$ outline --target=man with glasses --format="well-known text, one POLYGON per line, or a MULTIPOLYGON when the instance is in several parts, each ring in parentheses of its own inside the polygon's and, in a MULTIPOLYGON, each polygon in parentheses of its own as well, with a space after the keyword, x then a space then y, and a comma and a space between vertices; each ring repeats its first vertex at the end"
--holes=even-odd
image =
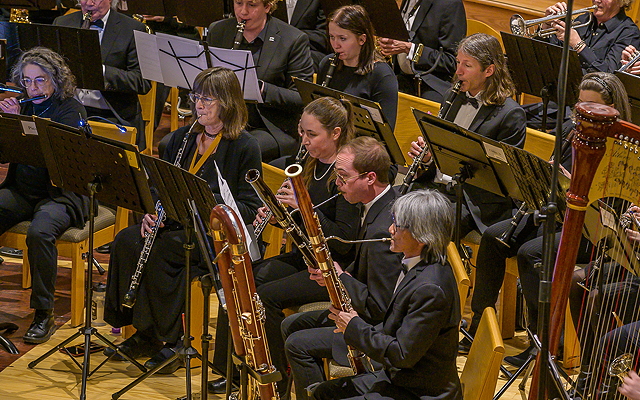
POLYGON ((391 234, 391 250, 404 255, 401 275, 394 282, 393 297, 382 323, 377 325, 372 324, 356 310, 345 312, 331 308, 329 318, 335 322, 337 333, 344 341, 362 351, 383 367, 378 371, 327 381, 316 387, 313 394, 314 399, 363 399, 367 398, 386 399, 441 399, 453 400, 462 399, 462 391, 456 367, 458 328, 460 318, 459 297, 455 278, 446 256, 453 226, 453 208, 445 196, 436 191, 419 190, 408 194, 396 200, 392 208, 394 221, 388 229, 391 234))
POLYGON ((52 25, 76 28, 81 28, 83 16, 86 12, 91 12, 91 24, 89 29, 98 31, 102 56, 102 65, 105 90, 94 90, 78 89, 77 96, 85 107, 89 116, 101 116, 119 124, 136 127, 138 133, 137 144, 140 150, 145 149, 146 145, 144 131, 144 123, 141 113, 141 106, 138 99, 138 94, 146 94, 151 88, 150 81, 143 79, 137 56, 133 31, 146 31, 143 24, 131 18, 112 9, 112 0, 79 0, 81 11, 56 18, 52 25))
MULTIPOLYGON (((360 205, 360 221, 358 239, 380 239, 389 237, 388 229, 392 222, 390 208, 397 196, 389 182, 390 157, 382 144, 370 137, 358 137, 347 144, 338 151, 335 166, 337 186, 349 203, 360 205)), ((283 352, 283 339, 296 332, 296 347, 303 347, 315 355, 319 351, 333 358, 342 365, 349 365, 346 355, 346 346, 341 338, 332 333, 333 322, 328 319, 329 310, 322 310, 295 314, 285 319, 281 309, 302 305, 299 300, 306 289, 302 287, 293 288, 288 282, 288 277, 259 286, 258 292, 266 310, 266 327, 271 353, 283 352), (268 333, 280 327, 283 336, 268 333), (317 329, 307 330, 319 327, 330 327, 317 329)), ((387 242, 376 242, 356 244, 356 260, 343 271, 338 264, 334 264, 340 279, 351 299, 351 304, 366 321, 375 324, 381 322, 392 295, 395 283, 400 273, 400 254, 391 251, 387 242)), ((306 386, 319 380, 299 373, 297 360, 289 358, 296 389, 296 399, 306 399, 306 386)), ((324 280, 319 269, 311 268, 309 285, 324 285, 324 280)), ((311 367, 316 376, 322 376, 321 368, 312 360, 311 367)), ((277 367, 282 371, 286 371, 286 365, 277 367)))

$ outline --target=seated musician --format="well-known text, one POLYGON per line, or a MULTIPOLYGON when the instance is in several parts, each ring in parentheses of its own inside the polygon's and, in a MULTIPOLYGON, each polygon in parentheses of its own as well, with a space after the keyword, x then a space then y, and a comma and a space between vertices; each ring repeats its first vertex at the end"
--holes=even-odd
MULTIPOLYGON (((633 45, 629 45, 623 50, 622 54, 621 65, 625 65, 638 55, 638 50, 633 45)), ((631 74, 640 75, 640 60, 636 60, 633 65, 627 67, 626 72, 631 74)))
MULTIPOLYGON (((469 331, 474 336, 483 311, 486 307, 495 307, 504 278, 507 258, 517 256, 519 275, 528 310, 528 324, 531 331, 537 332, 538 306, 539 269, 534 266, 542 260, 543 225, 535 226, 532 214, 527 214, 522 218, 508 243, 509 248, 497 240, 508 229, 512 222, 510 218, 488 227, 483 234, 477 255, 476 266, 476 279, 471 306, 473 315, 469 331)), ((606 73, 591 73, 584 76, 579 88, 579 101, 591 101, 603 104, 615 104, 626 119, 629 114, 628 102, 623 85, 614 75, 606 73)), ((572 164, 570 143, 574 126, 571 121, 563 127, 563 152, 559 163, 567 176, 572 164)), ((523 364, 533 349, 532 345, 523 352, 515 356, 504 357, 506 361, 518 367, 523 364)), ((460 347, 461 352, 468 352, 471 343, 466 339, 462 339, 460 347)), ((559 223, 556 230, 555 247, 559 244, 561 227, 559 223)), ((579 252, 582 257, 587 252, 579 252)))
POLYGON ((322 2, 319 0, 297 0, 286 3, 286 14, 288 19, 284 20, 306 34, 309 39, 311 55, 316 73, 319 71, 319 63, 325 57, 328 52, 327 20, 322 8, 322 2))
POLYGON ((392 208, 393 222, 388 229, 392 236, 391 250, 405 255, 402 261, 403 271, 395 283, 394 294, 382 323, 373 326, 356 311, 346 312, 331 308, 329 318, 335 321, 337 332, 342 332, 346 343, 362 351, 384 367, 380 371, 326 381, 316 388, 313 395, 317 400, 378 398, 391 399, 463 399, 456 364, 456 347, 460 317, 458 288, 452 269, 445 258, 453 226, 453 208, 444 195, 432 190, 418 190, 397 199, 392 208))
MULTIPOLYGON (((575 19, 580 23, 587 22, 586 26, 571 29, 569 44, 578 54, 583 73, 599 71, 612 73, 620 68, 622 52, 627 45, 640 46, 640 31, 634 22, 625 12, 630 7, 633 0, 614 0, 610 1, 592 1, 598 8, 592 12, 581 15, 575 19)), ((541 129, 541 121, 543 112, 542 103, 536 103, 526 106, 528 125, 535 129, 541 129)), ((552 21, 548 24, 543 24, 542 28, 557 28, 557 34, 548 39, 551 43, 562 45, 564 38, 564 19, 552 21)), ((560 2, 548 7, 545 11, 546 15, 566 13, 566 3, 560 2)), ((556 103, 550 103, 548 111, 548 126, 554 126, 557 107, 556 103)))
POLYGON ((242 20, 246 21, 243 36, 238 49, 251 51, 257 70, 261 93, 264 100, 264 104, 248 104, 249 114, 248 130, 259 140, 263 161, 267 162, 282 156, 294 154, 298 146, 297 122, 303 107, 302 101, 291 78, 295 77, 311 81, 314 70, 309 47, 309 39, 303 32, 284 22, 270 16, 277 5, 277 0, 240 0, 233 3, 235 17, 215 22, 210 25, 207 41, 211 46, 229 49, 233 47, 236 34, 236 24, 242 20))
MULTIPOLYGON (((146 214, 141 223, 121 231, 114 239, 110 261, 105 304, 105 321, 115 327, 132 324, 138 331, 117 347, 132 358, 153 357, 144 364, 148 368, 154 368, 175 353, 174 348, 182 335, 182 316, 185 306, 185 262, 183 243, 186 235, 183 228, 177 221, 158 221, 156 215, 146 214), (123 307, 123 299, 130 286, 131 279, 145 243, 145 237, 158 222, 161 227, 149 252, 144 273, 137 292, 137 300, 132 308, 123 307)), ((186 126, 174 131, 163 158, 167 161, 177 165, 207 181, 218 203, 225 203, 231 195, 245 224, 251 223, 261 202, 253 189, 244 179, 248 169, 261 169, 261 159, 257 140, 244 130, 247 119, 247 113, 240 85, 235 74, 229 69, 215 67, 200 72, 195 79, 190 97, 193 115, 192 128, 186 126)), ((208 272, 197 247, 191 253, 193 269, 191 276, 208 272)), ((177 359, 163 368, 157 373, 171 373, 184 364, 182 359, 177 359)), ((109 348, 105 353, 115 359, 123 359, 109 348)))
MULTIPOLYGON (((455 82, 461 82, 460 93, 448 92, 447 97, 451 107, 444 113, 443 118, 483 136, 521 148, 524 144, 526 130, 524 110, 511 98, 515 93, 515 86, 508 70, 503 52, 497 39, 487 34, 479 33, 468 36, 460 42, 457 52, 457 66, 455 82)), ((511 217, 513 204, 510 198, 501 197, 470 185, 464 184, 465 202, 461 219, 461 238, 476 228, 481 232, 494 223, 511 217)), ((413 142, 410 154, 415 157, 419 155, 425 143, 421 136, 417 142, 413 142)), ((427 153, 422 161, 427 162, 431 160, 431 154, 427 153)), ((427 174, 423 174, 422 180, 434 177, 427 174)))
MULTIPOLYGON (((389 183, 390 157, 382 144, 370 137, 358 137, 340 148, 336 158, 336 184, 346 201, 352 204, 359 204, 358 239, 378 239, 389 236, 387 229, 391 222, 390 208, 397 195, 389 183)), ((336 267, 342 282, 351 298, 353 306, 357 308, 368 321, 378 322, 382 320, 393 291, 393 286, 400 271, 399 255, 391 252, 387 243, 377 241, 356 245, 355 261, 343 270, 340 266, 336 267)), ((302 305, 310 300, 305 293, 322 293, 322 289, 316 282, 323 283, 320 271, 314 267, 309 268, 305 278, 292 280, 295 275, 261 285, 258 289, 258 293, 265 307, 266 319, 265 326, 273 363, 279 371, 286 371, 287 364, 284 354, 284 345, 281 333, 281 323, 284 318, 283 309, 302 305), (297 285, 294 291, 291 281, 297 285)), ((289 324, 290 328, 286 329, 290 332, 312 326, 313 321, 308 318, 303 318, 289 324)), ((279 386, 281 391, 287 388, 285 382, 281 382, 279 386)), ((328 300, 326 289, 322 299, 328 300)))
POLYGON ((456 46, 465 37, 467 29, 465 9, 461 0, 403 0, 400 9, 404 21, 409 34, 409 43, 389 38, 379 38, 378 43, 384 56, 395 56, 399 85, 402 92, 416 94, 415 74, 435 68, 432 72, 421 76, 421 91, 417 95, 436 102, 441 103, 446 93, 450 87, 450 83, 456 70, 456 46), (415 59, 415 64, 410 63, 415 59))
MULTIPOLYGON (((57 255, 56 240, 70 227, 83 228, 89 213, 88 198, 53 186, 46 168, 17 164, 10 164, 7 177, 0 187, 0 234, 22 221, 31 220, 26 240, 28 248, 27 252, 32 280, 30 307, 35 309, 35 316, 28 330, 23 337, 25 343, 39 344, 47 341, 55 330, 54 301, 55 284, 57 275, 57 255)), ((35 47, 20 56, 11 73, 12 82, 24 88, 26 97, 46 96, 40 99, 21 103, 13 97, 0 101, 0 112, 37 116, 77 128, 81 119, 86 118, 85 108, 74 98, 76 80, 62 57, 48 48, 35 47)))
POLYGON ((384 60, 382 56, 375 46, 375 31, 368 14, 362 6, 356 5, 348 5, 335 10, 328 18, 328 26, 329 38, 332 48, 335 53, 327 56, 321 62, 317 83, 366 99, 378 102, 388 123, 394 128, 396 119, 398 98, 398 83, 392 69, 384 60), (333 62, 335 66, 333 72, 329 73, 333 62))
MULTIPOLYGON (((314 100, 305 107, 299 125, 302 146, 309 152, 306 159, 300 161, 304 167, 303 174, 313 204, 320 206, 316 210, 326 236, 334 235, 349 240, 355 239, 357 234, 358 218, 358 208, 340 196, 320 205, 320 204, 338 194, 339 190, 334 181, 334 168, 338 149, 354 137, 353 117, 348 103, 343 103, 333 98, 325 97, 314 100)), ((266 259, 253 265, 256 287, 286 277, 288 288, 278 295, 285 298, 295 298, 303 304, 318 301, 326 301, 328 297, 326 290, 309 282, 306 263, 300 250, 295 247, 292 251, 266 259)), ((228 332, 225 328, 227 319, 224 313, 219 313, 216 332, 214 364, 220 371, 226 371, 228 332)), ((332 254, 338 262, 345 266, 352 262, 354 257, 353 246, 333 240, 328 243, 332 254)), ((289 180, 285 180, 275 195, 280 202, 291 209, 298 209, 298 204, 289 180)), ((209 384, 211 393, 225 393, 226 380, 222 378, 209 384)), ((261 224, 266 215, 267 207, 261 207, 253 225, 261 224)), ((279 332, 280 320, 273 324, 273 332, 279 332)), ((270 330, 272 321, 267 321, 266 325, 270 330)), ((302 228, 302 221, 296 217, 298 223, 302 228)))

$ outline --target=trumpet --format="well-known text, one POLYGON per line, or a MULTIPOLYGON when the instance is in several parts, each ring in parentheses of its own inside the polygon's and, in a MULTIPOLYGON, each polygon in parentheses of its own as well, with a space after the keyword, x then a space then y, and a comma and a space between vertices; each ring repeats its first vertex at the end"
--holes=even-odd
POLYGON ((624 379, 632 368, 633 364, 633 355, 629 353, 624 353, 613 360, 610 364, 608 370, 608 374, 613 377, 614 376, 619 378, 622 384, 624 383, 624 379))
MULTIPOLYGON (((563 19, 566 15, 566 13, 550 15, 538 19, 526 20, 518 14, 513 15, 510 20, 510 26, 512 34, 527 37, 540 37, 544 38, 552 36, 557 32, 556 28, 541 29, 541 25, 549 22, 563 19), (534 32, 529 30, 533 27, 537 27, 534 32)), ((582 14, 589 13, 597 8, 596 5, 573 11, 571 15, 574 18, 571 27, 574 29, 581 27, 586 26, 591 22, 592 16, 585 23, 580 23, 575 19, 582 14)))
POLYGON ((640 51, 636 51, 631 59, 627 64, 621 66, 617 71, 621 72, 625 72, 628 68, 632 66, 637 62, 640 60, 640 51))

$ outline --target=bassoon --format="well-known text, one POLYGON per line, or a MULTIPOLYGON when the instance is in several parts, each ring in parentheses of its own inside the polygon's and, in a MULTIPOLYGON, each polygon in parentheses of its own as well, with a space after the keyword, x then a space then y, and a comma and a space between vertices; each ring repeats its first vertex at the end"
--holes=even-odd
POLYGON ((280 379, 280 375, 271 361, 264 325, 266 316, 264 307, 256 291, 250 256, 242 227, 243 223, 232 209, 226 205, 220 204, 212 209, 210 223, 221 282, 226 300, 226 308, 230 325, 234 348, 236 355, 244 358, 247 365, 260 375, 272 375, 270 379, 264 379, 272 383, 261 383, 252 378, 252 380, 258 387, 258 392, 261 400, 278 400, 279 396, 274 381, 280 379))

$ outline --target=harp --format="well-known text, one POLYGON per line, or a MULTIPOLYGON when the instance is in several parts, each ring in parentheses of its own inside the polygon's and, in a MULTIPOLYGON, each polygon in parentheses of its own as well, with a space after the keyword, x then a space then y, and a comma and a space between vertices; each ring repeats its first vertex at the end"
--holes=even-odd
MULTIPOLYGON (((572 178, 570 188, 566 194, 567 208, 553 275, 549 332, 549 350, 552 355, 557 354, 569 295, 569 291, 587 211, 591 204, 603 198, 616 198, 631 204, 640 204, 640 156, 638 152, 640 144, 640 128, 630 123, 618 120, 618 112, 610 107, 592 103, 578 103, 576 107, 576 131, 572 142, 573 156, 572 178)), ((529 399, 539 398, 533 384, 529 399)), ((543 393, 541 398, 550 398, 548 393, 543 393)), ((546 372, 536 370, 536 376, 546 372)))

